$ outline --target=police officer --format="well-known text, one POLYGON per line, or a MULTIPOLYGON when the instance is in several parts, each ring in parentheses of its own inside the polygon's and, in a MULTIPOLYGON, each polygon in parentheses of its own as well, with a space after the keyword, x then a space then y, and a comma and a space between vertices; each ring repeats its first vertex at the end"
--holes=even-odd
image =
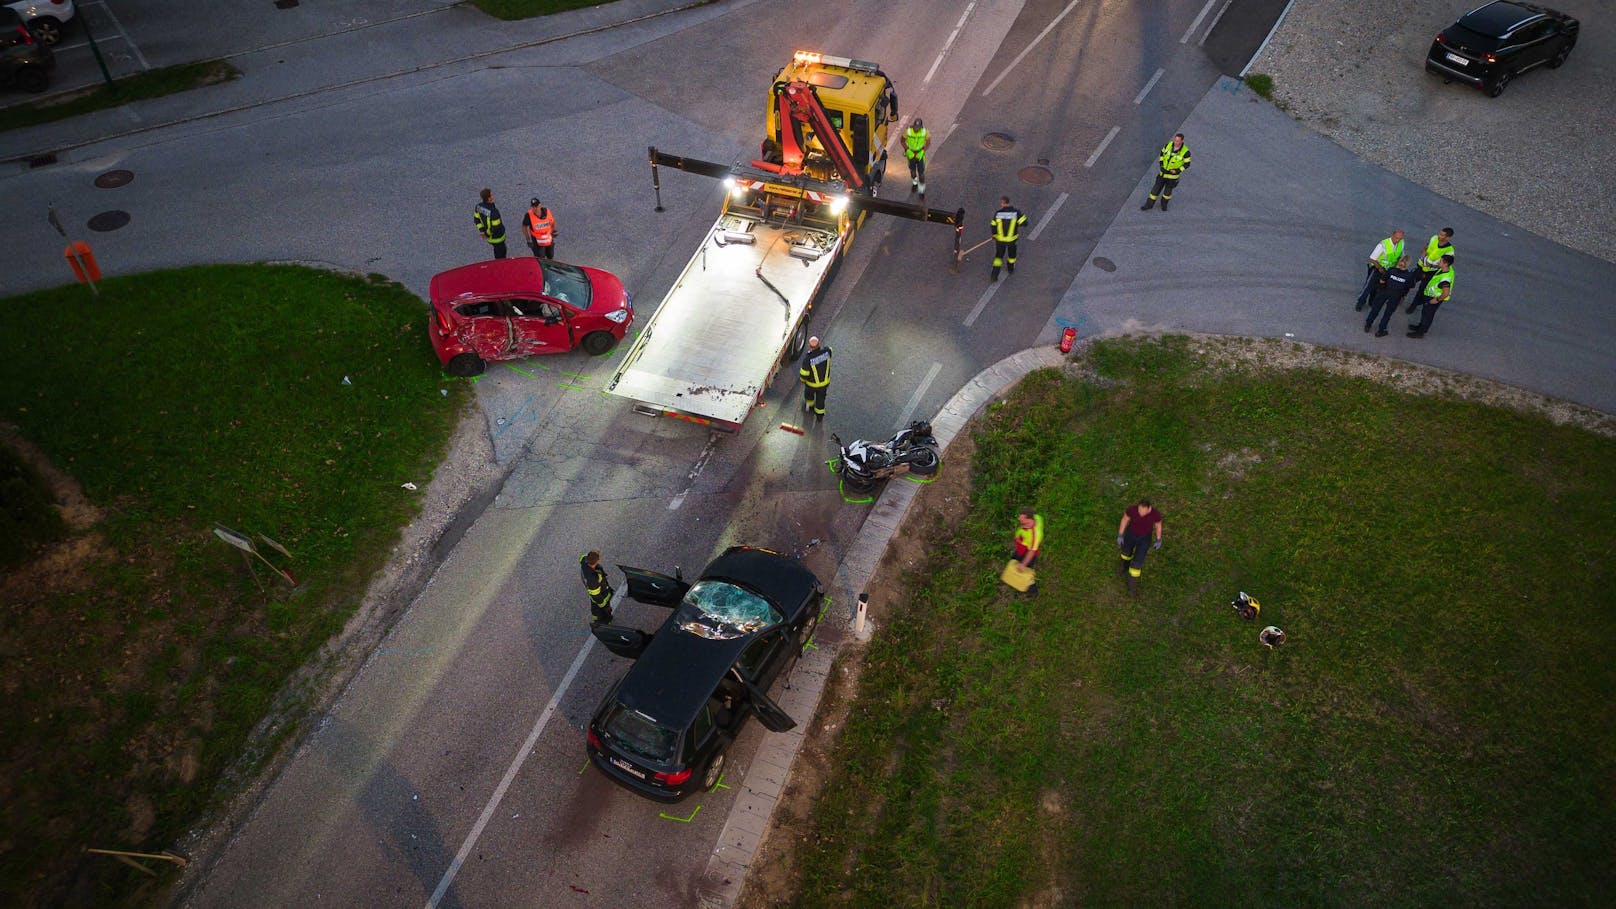
POLYGON ((506 233, 499 210, 494 203, 494 195, 491 189, 485 188, 480 193, 481 202, 474 207, 474 222, 480 234, 493 248, 493 258, 502 259, 507 257, 506 233))
POLYGON ((1438 261, 1439 270, 1431 277, 1425 290, 1419 294, 1416 301, 1422 304, 1419 322, 1408 331, 1406 336, 1415 339, 1422 338, 1431 327, 1438 307, 1450 298, 1454 281, 1453 256, 1444 254, 1438 261))
POLYGON ((536 197, 531 199, 530 207, 523 215, 522 228, 535 258, 554 259, 554 239, 557 232, 555 217, 549 209, 541 204, 540 199, 536 197))
POLYGON ((904 132, 905 153, 910 171, 912 191, 917 192, 923 196, 925 192, 925 156, 930 140, 929 130, 924 127, 923 120, 918 116, 913 118, 910 125, 904 132))
POLYGON ((1162 150, 1159 157, 1158 174, 1145 204, 1141 205, 1141 210, 1150 210, 1160 196, 1162 211, 1166 211, 1175 188, 1184 171, 1191 165, 1191 154, 1185 143, 1184 134, 1178 132, 1162 150))
POLYGON ((819 337, 809 337, 807 350, 802 358, 799 375, 803 384, 804 402, 804 409, 814 413, 816 422, 822 422, 825 412, 827 391, 830 380, 830 363, 833 351, 827 346, 822 346, 819 337))
POLYGON ((1371 252, 1367 263, 1366 282, 1355 304, 1355 311, 1362 311, 1383 281, 1385 275, 1404 255, 1404 232, 1398 228, 1378 243, 1371 252))
POLYGON ((991 222, 995 244, 995 255, 992 262, 990 282, 998 279, 1001 266, 1007 267, 1008 273, 1013 274, 1017 256, 1017 241, 1020 229, 1027 221, 1027 216, 1011 205, 1009 198, 1001 195, 1001 204, 991 222))
POLYGON ((1407 311, 1411 314, 1420 301, 1432 277, 1441 270, 1441 258, 1445 255, 1451 257, 1456 256, 1456 251, 1451 241, 1454 231, 1452 227, 1445 227, 1432 236, 1418 262, 1419 274, 1414 300, 1407 311))
POLYGON ((611 602, 614 594, 613 588, 609 585, 606 572, 600 565, 600 552, 592 550, 580 558, 580 567, 583 583, 590 600, 592 626, 596 625, 609 624, 612 620, 611 602))

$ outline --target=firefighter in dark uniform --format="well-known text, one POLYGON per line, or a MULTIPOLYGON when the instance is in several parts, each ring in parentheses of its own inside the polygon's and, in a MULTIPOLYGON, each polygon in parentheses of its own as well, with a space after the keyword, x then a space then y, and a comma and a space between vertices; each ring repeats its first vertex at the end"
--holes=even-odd
POLYGON ((832 351, 828 346, 822 346, 818 336, 809 338, 807 349, 801 362, 799 373, 803 385, 804 399, 804 409, 813 413, 817 422, 822 421, 825 413, 827 391, 830 380, 829 374, 832 351))
POLYGON ((494 196, 491 189, 485 188, 480 193, 481 201, 474 208, 474 223, 482 237, 492 246, 494 259, 503 259, 507 257, 506 233, 499 211, 493 200, 494 196))
POLYGON ((607 574, 600 565, 600 552, 592 550, 582 556, 579 563, 583 582, 590 599, 591 617, 591 626, 609 624, 612 620, 611 602, 615 592, 608 582, 607 574))
POLYGON ((1009 274, 1013 274, 1017 256, 1017 243, 1020 228, 1027 222, 1027 216, 1011 205, 1008 197, 1000 197, 1001 204, 991 222, 995 244, 995 255, 992 261, 990 281, 997 281, 1001 267, 1006 267, 1009 274))
POLYGON ((1185 143, 1184 134, 1178 133, 1162 150, 1159 157, 1158 175, 1145 204, 1141 205, 1141 210, 1150 210, 1160 196, 1161 207, 1164 212, 1168 209, 1171 197, 1178 182, 1191 162, 1191 154, 1185 143))
POLYGON ((1149 552, 1161 548, 1163 515, 1152 506, 1150 499, 1142 499, 1126 509, 1118 528, 1117 539, 1120 555, 1117 572, 1126 578, 1127 588, 1130 594, 1137 593, 1137 582, 1149 552))

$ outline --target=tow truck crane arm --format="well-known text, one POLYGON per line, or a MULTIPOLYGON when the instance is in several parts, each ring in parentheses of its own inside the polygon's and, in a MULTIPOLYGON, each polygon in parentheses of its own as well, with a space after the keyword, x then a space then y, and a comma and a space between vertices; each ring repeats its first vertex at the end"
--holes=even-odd
POLYGON ((777 165, 755 160, 753 164, 767 170, 801 175, 806 154, 799 124, 809 124, 849 189, 860 192, 867 188, 868 178, 856 163, 811 85, 800 80, 786 83, 777 83, 774 88, 781 127, 781 146, 782 164, 777 165))

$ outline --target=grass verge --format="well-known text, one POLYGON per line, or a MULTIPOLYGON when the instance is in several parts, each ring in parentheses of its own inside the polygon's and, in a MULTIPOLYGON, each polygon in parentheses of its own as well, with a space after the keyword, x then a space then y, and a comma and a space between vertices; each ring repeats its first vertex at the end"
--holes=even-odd
POLYGON ((164 849, 209 807, 221 777, 292 672, 342 627, 417 504, 400 483, 429 479, 466 399, 464 384, 447 385, 425 340, 423 303, 397 284, 288 266, 207 266, 108 279, 97 298, 75 285, 3 300, 14 323, 44 330, 0 335, 0 414, 78 483, 99 517, 43 557, 0 577, 0 637, 7 651, 0 672, 8 709, 0 713, 0 843, 0 892, 24 895, 8 904, 106 904, 127 898, 144 881, 124 866, 79 854, 87 846, 145 851, 164 849), (285 545, 301 586, 288 592, 260 563, 255 573, 211 532, 214 522, 285 545))
POLYGON ((1088 374, 1036 373, 978 423, 970 508, 958 522, 940 522, 896 611, 867 651, 861 684, 797 858, 799 906, 1306 905, 1601 905, 1616 885, 1616 668, 1605 654, 1616 635, 1616 441, 1519 413, 1445 398, 1410 396, 1370 381, 1314 370, 1281 371, 1213 359, 1185 339, 1098 342, 1087 355, 1088 374), (1113 539, 1123 506, 1148 495, 1167 516, 1164 548, 1150 557, 1137 599, 1116 578, 1113 539), (1037 600, 1016 596, 997 581, 1017 507, 1032 504, 1049 520, 1037 600), (1240 622, 1227 604, 1242 589, 1262 600, 1260 621, 1240 622), (1269 652, 1256 639, 1264 624, 1283 627, 1290 642, 1269 652))
POLYGON ((17 453, 0 440, 0 570, 10 569, 25 562, 44 546, 58 540, 66 530, 65 522, 53 505, 51 489, 34 469, 17 453))
POLYGON ((28 104, 0 109, 0 131, 29 127, 120 106, 131 102, 150 99, 239 78, 240 72, 224 60, 211 60, 165 67, 114 80, 116 93, 103 83, 71 93, 28 104))
POLYGON ((1250 73, 1242 80, 1249 89, 1262 98, 1272 101, 1274 84, 1271 76, 1263 73, 1250 73))

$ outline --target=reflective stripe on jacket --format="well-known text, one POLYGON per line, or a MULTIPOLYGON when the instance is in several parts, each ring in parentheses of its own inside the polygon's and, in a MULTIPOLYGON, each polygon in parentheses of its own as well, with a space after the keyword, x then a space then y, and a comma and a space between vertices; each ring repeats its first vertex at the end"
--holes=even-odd
POLYGON ((1186 143, 1176 151, 1173 147, 1173 143, 1169 141, 1164 147, 1159 158, 1159 167, 1162 175, 1171 178, 1177 178, 1191 164, 1191 153, 1186 143))
POLYGON ((491 243, 498 243, 504 241, 506 236, 501 217, 496 206, 492 203, 478 203, 474 209, 474 221, 480 233, 491 243))
POLYGON ((583 582, 587 593, 591 596, 598 596, 608 588, 608 579, 604 569, 597 565, 592 567, 587 564, 587 555, 580 558, 579 562, 583 582))
POLYGON ((807 352, 802 361, 799 372, 800 378, 805 385, 812 388, 818 388, 828 386, 830 380, 829 371, 832 352, 828 347, 822 347, 807 352))
POLYGON ((995 240, 1004 243, 1014 242, 1018 239, 1020 226, 1025 225, 1028 217, 1012 206, 1006 206, 999 209, 995 214, 991 222, 995 240))
POLYGON ((929 130, 925 128, 917 130, 911 127, 905 130, 904 137, 906 158, 913 160, 924 160, 925 154, 925 145, 929 138, 929 130))

